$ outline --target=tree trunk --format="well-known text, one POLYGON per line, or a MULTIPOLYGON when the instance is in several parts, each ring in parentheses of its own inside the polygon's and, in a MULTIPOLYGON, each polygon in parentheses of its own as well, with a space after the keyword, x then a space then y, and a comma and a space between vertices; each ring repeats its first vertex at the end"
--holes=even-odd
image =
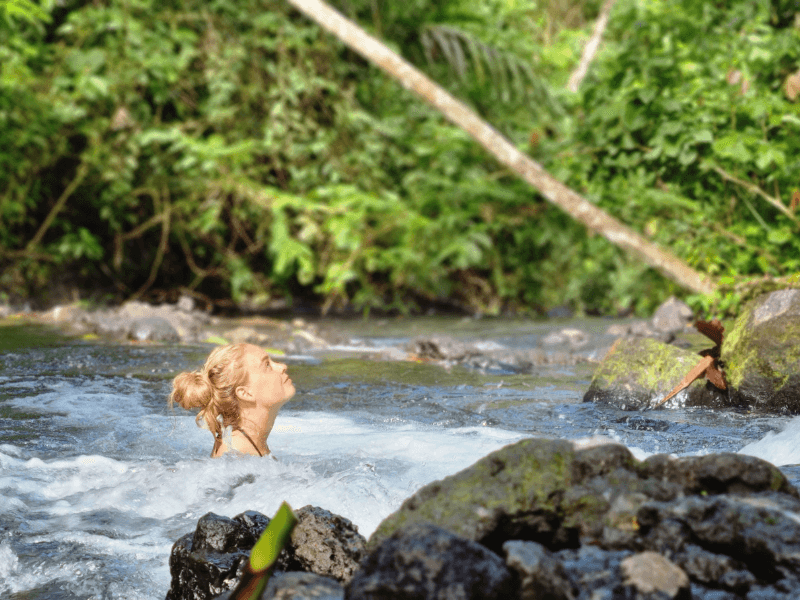
POLYGON ((710 278, 694 270, 672 254, 661 249, 586 200, 546 172, 542 166, 521 152, 510 142, 469 108, 383 44, 320 0, 287 0, 291 4, 338 38, 344 43, 396 79, 406 88, 414 92, 435 107, 449 120, 466 131, 501 163, 507 166, 535 188, 549 201, 562 209, 594 232, 601 234, 614 244, 659 270, 669 278, 688 289, 700 293, 712 293, 716 286, 710 278))

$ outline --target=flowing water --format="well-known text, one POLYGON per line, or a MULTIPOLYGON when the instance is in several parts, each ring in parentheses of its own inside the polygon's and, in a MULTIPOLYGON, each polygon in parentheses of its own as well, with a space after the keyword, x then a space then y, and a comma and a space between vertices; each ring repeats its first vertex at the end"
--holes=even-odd
MULTIPOLYGON (((513 349, 540 346, 546 334, 566 324, 420 319, 339 325, 344 344, 325 353, 285 357, 299 393, 282 411, 268 442, 278 461, 230 455, 211 460, 211 434, 196 427, 193 414, 164 405, 175 373, 200 367, 211 346, 110 345, 61 340, 34 328, 0 326, 0 596, 13 599, 163 599, 169 586, 168 558, 172 543, 209 511, 230 517, 250 508, 271 516, 284 499, 297 508, 311 503, 347 517, 368 537, 380 521, 422 485, 460 470, 495 449, 529 436, 573 438, 602 434, 628 445, 639 458, 665 452, 681 456, 743 449, 781 465, 795 483, 800 477, 800 420, 697 409, 677 409, 638 413, 581 403, 594 365, 535 367, 523 375, 496 368, 485 371, 404 361, 375 360, 383 348, 401 348, 410 336, 434 330, 513 349)), ((595 356, 608 341, 599 334, 583 355, 595 356)), ((584 329, 602 331, 607 322, 579 322, 584 329)))

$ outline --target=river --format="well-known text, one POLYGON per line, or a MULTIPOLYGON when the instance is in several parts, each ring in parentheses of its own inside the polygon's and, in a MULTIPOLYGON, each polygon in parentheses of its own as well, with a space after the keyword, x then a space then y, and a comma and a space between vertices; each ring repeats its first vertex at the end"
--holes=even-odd
POLYGON ((58 338, 36 327, 0 326, 0 594, 10 599, 163 599, 169 586, 168 558, 172 543, 209 511, 230 517, 250 508, 271 515, 284 499, 297 509, 311 503, 349 518, 367 538, 379 522, 422 485, 456 472, 503 445, 531 436, 569 438, 604 435, 628 445, 640 459, 654 453, 693 455, 743 449, 779 464, 794 483, 800 482, 800 421, 785 417, 680 408, 639 413, 581 403, 595 364, 570 361, 535 367, 525 373, 384 359, 403 355, 402 349, 413 336, 434 331, 506 348, 540 347, 553 354, 560 349, 542 344, 548 334, 568 326, 596 333, 577 357, 596 359, 610 341, 603 334, 608 321, 552 322, 458 319, 394 319, 326 324, 339 329, 340 345, 323 351, 283 357, 299 392, 280 414, 268 442, 277 460, 230 456, 211 460, 211 434, 196 427, 193 414, 165 407, 171 379, 180 371, 199 368, 211 346, 108 344, 58 338))

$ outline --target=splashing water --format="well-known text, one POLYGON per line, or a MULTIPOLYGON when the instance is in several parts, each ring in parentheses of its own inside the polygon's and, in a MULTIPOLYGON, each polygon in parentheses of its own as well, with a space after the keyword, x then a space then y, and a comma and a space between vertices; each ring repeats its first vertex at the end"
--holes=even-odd
POLYGON ((268 442, 278 460, 229 455, 210 460, 211 438, 187 411, 168 411, 165 402, 174 373, 199 366, 209 348, 117 346, 70 344, 13 351, 0 355, 0 494, 0 595, 61 600, 92 598, 162 599, 169 586, 168 556, 173 542, 194 528, 198 518, 210 511, 229 517, 249 509, 272 515, 284 499, 296 509, 310 503, 351 519, 367 537, 404 499, 429 482, 452 474, 504 445, 531 436, 573 438, 601 434, 627 444, 640 459, 652 453, 696 454, 742 450, 781 464, 799 463, 800 421, 699 410, 676 410, 639 414, 581 403, 582 390, 588 385, 588 369, 552 367, 527 376, 483 375, 457 368, 449 372, 432 365, 348 360, 305 361, 287 356, 299 393, 282 411, 268 442))

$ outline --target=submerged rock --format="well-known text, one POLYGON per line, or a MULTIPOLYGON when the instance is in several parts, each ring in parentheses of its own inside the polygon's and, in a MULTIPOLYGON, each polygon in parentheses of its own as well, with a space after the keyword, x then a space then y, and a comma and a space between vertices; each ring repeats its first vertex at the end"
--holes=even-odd
POLYGON ((786 289, 759 296, 747 305, 726 336, 722 349, 722 359, 726 365, 726 373, 735 400, 757 409, 793 414, 800 414, 800 289, 786 289))
MULTIPOLYGON (((589 388, 582 401, 611 404, 623 410, 638 410, 651 407, 668 394, 700 360, 700 356, 696 353, 649 338, 621 338, 612 346, 604 360, 596 369, 589 388)), ((682 399, 686 406, 727 406, 731 404, 726 393, 718 389, 701 377, 675 398, 682 399)))

